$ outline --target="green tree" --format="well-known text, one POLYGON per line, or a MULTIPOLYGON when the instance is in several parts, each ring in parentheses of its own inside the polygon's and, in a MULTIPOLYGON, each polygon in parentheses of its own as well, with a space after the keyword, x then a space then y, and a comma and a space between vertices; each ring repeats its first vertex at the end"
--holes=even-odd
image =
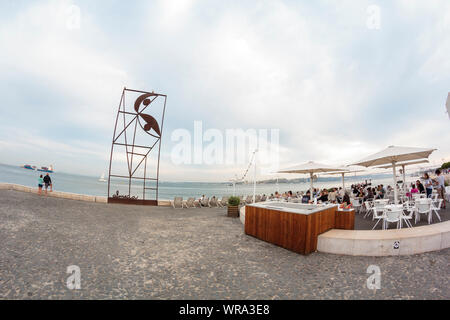
POLYGON ((450 162, 446 162, 442 164, 441 168, 444 169, 449 169, 450 167, 450 162))

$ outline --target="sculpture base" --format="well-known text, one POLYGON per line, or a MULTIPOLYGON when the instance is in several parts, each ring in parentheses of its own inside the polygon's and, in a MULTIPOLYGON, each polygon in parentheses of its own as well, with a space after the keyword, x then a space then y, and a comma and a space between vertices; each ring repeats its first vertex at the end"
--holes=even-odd
POLYGON ((148 200, 138 199, 120 198, 108 197, 108 203, 120 204, 139 205, 157 206, 158 205, 158 201, 156 200, 148 200))

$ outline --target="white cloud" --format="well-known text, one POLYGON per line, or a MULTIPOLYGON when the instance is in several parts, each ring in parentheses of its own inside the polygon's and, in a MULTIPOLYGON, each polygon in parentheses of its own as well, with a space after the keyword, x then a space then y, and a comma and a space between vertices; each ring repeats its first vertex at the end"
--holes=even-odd
MULTIPOLYGON (((81 24, 79 30, 68 30, 66 8, 76 2, 66 0, 32 3, 23 11, 0 23, 0 67, 19 75, 36 86, 50 88, 63 97, 64 105, 51 105, 55 122, 70 119, 69 123, 82 132, 86 130, 101 130, 110 136, 111 126, 122 87, 136 85, 169 93, 167 128, 191 128, 193 120, 202 119, 206 127, 224 130, 228 128, 279 128, 281 136, 280 165, 298 163, 310 160, 332 164, 348 163, 390 145, 431 146, 439 148, 436 157, 449 157, 448 120, 435 102, 450 78, 449 52, 450 4, 446 1, 402 1, 381 5, 382 25, 380 30, 372 31, 366 27, 368 1, 322 1, 318 4, 275 1, 260 1, 253 5, 241 2, 229 4, 184 0, 152 3, 136 25, 141 27, 124 46, 116 44, 117 40, 127 38, 116 34, 94 13, 81 4, 81 24), (410 41, 406 45, 399 31, 407 30, 410 41), (409 105, 399 111, 388 106, 409 105), (139 42, 139 51, 130 45, 139 42)), ((88 142, 71 135, 62 145, 36 129, 37 148, 31 137, 23 136, 17 141, 22 149, 39 153, 39 148, 61 154, 61 161, 81 152, 95 166, 109 156, 109 144, 104 146, 96 136, 88 142)), ((165 141, 161 178, 169 180, 226 180, 246 167, 190 166, 176 166, 170 163, 170 141, 165 141)), ((12 148, 8 141, 0 136, 0 148, 12 148)), ((124 12, 122 24, 131 18, 124 12)), ((9 79, 0 74, 0 81, 7 83, 9 79)), ((27 88, 14 88, 18 95, 27 88)), ((22 117, 37 117, 38 111, 22 117)), ((449 86, 441 94, 445 101, 449 86)))

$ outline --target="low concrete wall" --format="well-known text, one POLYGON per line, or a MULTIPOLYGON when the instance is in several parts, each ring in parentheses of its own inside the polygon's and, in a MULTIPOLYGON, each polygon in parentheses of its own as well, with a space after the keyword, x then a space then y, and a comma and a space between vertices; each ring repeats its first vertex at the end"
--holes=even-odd
MULTIPOLYGON (((386 230, 342 230, 334 229, 319 235, 318 242, 317 251, 325 253, 359 256, 383 256, 406 255, 417 254, 444 249, 450 247, 450 221, 440 223, 436 223, 431 225, 418 227, 386 230)), ((245 206, 240 207, 240 220, 245 226, 245 206)))
MULTIPOLYGON (((82 201, 103 203, 107 203, 107 197, 103 196, 96 196, 79 194, 57 191, 47 192, 47 196, 75 200, 82 201)), ((35 188, 16 184, 4 183, 0 183, 0 190, 12 190, 24 192, 28 192, 37 194, 39 189, 35 188)), ((170 200, 158 200, 158 206, 171 206, 170 200)))
MULTIPOLYGON (((107 203, 107 197, 78 194, 58 191, 47 192, 47 196, 52 197, 68 199, 75 200, 91 202, 107 203)), ((0 183, 0 189, 7 190, 12 190, 16 191, 27 192, 37 194, 39 189, 35 188, 21 185, 5 183, 0 183)))
POLYGON ((245 206, 242 206, 240 209, 240 215, 239 217, 242 224, 244 224, 245 227, 245 206))
POLYGON ((320 252, 346 255, 361 256, 384 256, 407 255, 417 254, 444 249, 450 247, 450 221, 419 227, 385 230, 340 230, 334 229, 322 234, 318 238, 318 245, 317 250, 320 252))

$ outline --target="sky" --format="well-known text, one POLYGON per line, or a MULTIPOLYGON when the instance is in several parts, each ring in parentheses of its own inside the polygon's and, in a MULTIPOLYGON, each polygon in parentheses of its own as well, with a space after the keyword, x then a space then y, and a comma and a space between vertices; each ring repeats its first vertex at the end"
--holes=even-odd
MULTIPOLYGON (((450 160, 450 119, 444 107, 450 87, 450 0, 351 1, 347 0, 289 1, 211 1, 193 0, 151 1, 40 1, 2 0, 0 4, 0 155, 0 163, 16 165, 30 164, 41 166, 52 164, 57 171, 98 176, 107 170, 117 108, 123 87, 167 94, 167 101, 161 152, 160 179, 168 181, 225 181, 246 171, 247 163, 223 164, 176 164, 172 154, 177 142, 171 138, 178 128, 194 132, 194 121, 201 121, 204 130, 251 129, 279 129, 279 165, 283 167, 312 160, 331 165, 349 164, 391 145, 437 148, 430 158, 432 164, 450 160)), ((258 170, 258 179, 271 178, 258 170)))

